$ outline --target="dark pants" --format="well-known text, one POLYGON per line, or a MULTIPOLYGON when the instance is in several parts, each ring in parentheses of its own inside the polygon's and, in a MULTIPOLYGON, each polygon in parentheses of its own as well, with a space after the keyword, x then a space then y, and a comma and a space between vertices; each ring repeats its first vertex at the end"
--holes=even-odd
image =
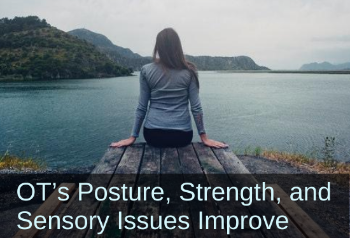
POLYGON ((149 129, 145 127, 144 128, 144 137, 147 143, 152 146, 157 147, 182 147, 187 145, 191 143, 193 136, 193 131, 172 130, 158 129, 149 129))

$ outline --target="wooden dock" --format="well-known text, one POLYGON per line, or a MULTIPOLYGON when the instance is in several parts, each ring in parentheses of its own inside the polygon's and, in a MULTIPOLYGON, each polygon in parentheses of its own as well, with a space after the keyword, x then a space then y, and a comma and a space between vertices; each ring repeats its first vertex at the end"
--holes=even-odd
MULTIPOLYGON (((214 149, 207 147, 200 143, 194 143, 188 146, 180 148, 155 148, 143 143, 139 143, 125 148, 110 148, 94 169, 91 176, 90 183, 97 183, 107 188, 113 185, 117 179, 120 184, 121 175, 128 174, 123 183, 135 186, 165 186, 179 188, 184 181, 190 182, 194 175, 203 174, 201 183, 210 186, 232 187, 254 186, 257 182, 241 162, 230 149, 214 149), (163 174, 174 174, 181 175, 182 180, 176 181, 165 181, 158 178, 163 174), (106 174, 103 181, 97 181, 93 174, 106 174), (236 176, 240 174, 247 174, 244 178, 236 176), (224 175, 217 177, 218 173, 224 175)), ((176 198, 171 206, 161 202, 151 202, 145 207, 136 202, 114 203, 99 202, 92 197, 79 202, 75 193, 61 211, 61 215, 68 214, 74 217, 81 215, 87 216, 113 214, 111 224, 101 237, 228 237, 225 230, 219 229, 199 229, 198 211, 202 211, 207 214, 228 216, 233 215, 239 216, 244 214, 273 216, 286 215, 283 210, 273 202, 255 203, 248 207, 243 206, 239 203, 225 201, 218 203, 210 200, 205 204, 189 202, 176 203, 176 198), (191 225, 189 229, 185 230, 176 229, 172 230, 138 230, 120 230, 116 229, 118 214, 121 210, 125 215, 130 214, 137 216, 141 214, 155 214, 163 216, 170 214, 175 216, 186 215, 191 218, 191 225)), ((327 237, 317 225, 313 227, 313 231, 301 231, 298 225, 290 221, 286 230, 262 228, 258 230, 249 229, 232 231, 229 237, 327 237)), ((59 230, 46 230, 45 234, 39 237, 98 237, 96 229, 82 231, 77 229, 67 230, 61 229, 59 230)), ((33 237, 38 234, 39 230, 35 230, 28 236, 28 232, 20 230, 15 237, 33 237)), ((53 214, 57 208, 53 211, 45 209, 45 201, 39 213, 45 216, 53 214)))

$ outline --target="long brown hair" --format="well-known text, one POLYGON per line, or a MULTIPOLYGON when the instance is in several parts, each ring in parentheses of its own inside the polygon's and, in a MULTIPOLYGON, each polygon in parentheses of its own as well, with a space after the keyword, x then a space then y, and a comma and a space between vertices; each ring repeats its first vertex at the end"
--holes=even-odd
POLYGON ((166 28, 161 31, 157 34, 156 42, 153 53, 153 61, 161 64, 167 68, 174 69, 185 69, 189 70, 196 83, 199 89, 199 83, 197 71, 196 67, 193 63, 186 61, 183 51, 180 39, 177 33, 174 29, 170 28, 166 28), (156 57, 158 53, 159 58, 156 57))

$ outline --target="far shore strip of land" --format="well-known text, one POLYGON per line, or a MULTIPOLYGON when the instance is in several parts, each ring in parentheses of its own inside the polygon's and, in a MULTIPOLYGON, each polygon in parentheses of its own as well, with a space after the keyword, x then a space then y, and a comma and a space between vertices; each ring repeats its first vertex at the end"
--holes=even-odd
POLYGON ((336 71, 312 71, 294 70, 221 70, 215 72, 222 73, 266 73, 285 74, 350 74, 350 70, 336 71))

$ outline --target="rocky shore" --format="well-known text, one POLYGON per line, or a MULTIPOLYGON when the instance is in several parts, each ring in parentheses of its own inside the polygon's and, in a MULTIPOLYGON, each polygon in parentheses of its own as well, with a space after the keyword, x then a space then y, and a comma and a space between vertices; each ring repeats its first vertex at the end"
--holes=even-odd
POLYGON ((11 169, 0 169, 0 175, 3 174, 89 174, 93 170, 94 166, 89 166, 87 167, 77 167, 66 169, 53 169, 49 168, 40 170, 24 169, 23 170, 11 169))
POLYGON ((252 174, 305 174, 314 173, 306 168, 302 168, 294 166, 286 162, 280 161, 271 160, 263 157, 238 155, 238 157, 246 167, 252 174))

